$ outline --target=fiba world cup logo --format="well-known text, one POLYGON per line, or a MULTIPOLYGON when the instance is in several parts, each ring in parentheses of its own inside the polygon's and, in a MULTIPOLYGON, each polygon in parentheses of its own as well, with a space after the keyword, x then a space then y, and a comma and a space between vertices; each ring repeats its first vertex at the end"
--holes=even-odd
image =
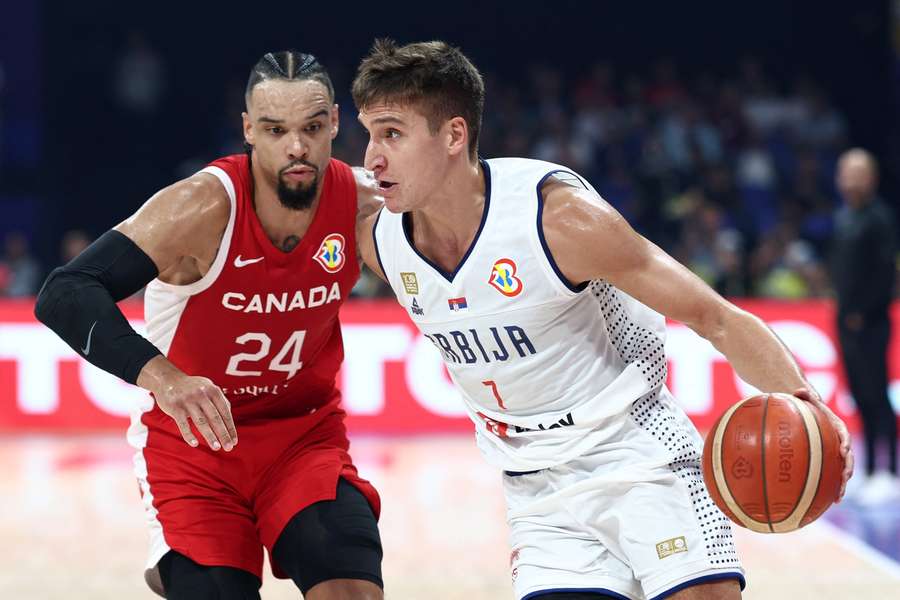
POLYGON ((345 257, 344 253, 345 245, 345 239, 340 233, 334 233, 327 236, 323 241, 318 251, 313 257, 328 273, 337 273, 343 266, 345 262, 345 257))
POLYGON ((747 478, 753 476, 753 466, 747 459, 741 456, 732 464, 732 473, 735 478, 747 478))
POLYGON ((523 282, 516 275, 517 267, 514 261, 508 258, 504 258, 496 261, 492 269, 491 275, 488 282, 502 294, 508 297, 514 297, 521 293, 524 287, 523 282))

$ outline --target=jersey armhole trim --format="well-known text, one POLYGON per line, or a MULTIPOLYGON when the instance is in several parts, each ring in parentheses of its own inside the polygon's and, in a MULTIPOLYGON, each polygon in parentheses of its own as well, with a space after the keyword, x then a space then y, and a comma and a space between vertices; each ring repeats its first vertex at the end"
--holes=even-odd
POLYGON ((591 190, 578 175, 571 171, 563 169, 556 169, 545 174, 538 182, 536 188, 536 192, 538 204, 537 213, 537 229, 539 240, 545 255, 551 267, 558 278, 565 286, 570 291, 577 294, 583 292, 591 283, 587 281, 574 285, 565 277, 559 268, 547 244, 544 233, 542 219, 544 204, 544 199, 541 192, 542 187, 546 181, 556 173, 566 173, 575 177, 580 181, 586 190, 591 190))
POLYGON ((221 168, 214 166, 208 166, 197 173, 205 173, 215 176, 221 183, 229 198, 231 208, 228 222, 220 242, 215 259, 208 272, 196 282, 184 285, 174 285, 155 279, 149 284, 162 290, 184 296, 190 296, 195 295, 209 288, 217 279, 224 267, 229 251, 235 223, 237 205, 235 188, 230 176, 221 168))

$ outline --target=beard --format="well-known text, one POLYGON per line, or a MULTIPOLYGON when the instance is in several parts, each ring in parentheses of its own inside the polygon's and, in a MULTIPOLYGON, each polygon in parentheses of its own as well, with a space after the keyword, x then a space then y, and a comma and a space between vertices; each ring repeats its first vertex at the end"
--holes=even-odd
POLYGON ((295 161, 279 171, 278 177, 277 194, 280 201, 283 206, 289 209, 296 210, 304 210, 309 208, 312 204, 318 191, 319 183, 319 169, 310 163, 303 161, 295 161), (294 188, 290 187, 283 178, 284 172, 300 164, 313 168, 316 172, 313 181, 307 184, 300 183, 294 188))

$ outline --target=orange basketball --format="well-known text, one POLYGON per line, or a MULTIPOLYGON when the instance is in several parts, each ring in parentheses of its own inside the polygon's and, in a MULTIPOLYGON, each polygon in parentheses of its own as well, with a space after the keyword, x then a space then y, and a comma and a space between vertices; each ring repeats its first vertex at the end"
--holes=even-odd
POLYGON ((764 533, 793 531, 815 520, 838 498, 843 467, 838 433, 826 416, 817 406, 790 395, 777 393, 754 396, 735 404, 719 418, 707 437, 703 454, 703 469, 706 485, 714 502, 734 522, 755 531, 764 533))

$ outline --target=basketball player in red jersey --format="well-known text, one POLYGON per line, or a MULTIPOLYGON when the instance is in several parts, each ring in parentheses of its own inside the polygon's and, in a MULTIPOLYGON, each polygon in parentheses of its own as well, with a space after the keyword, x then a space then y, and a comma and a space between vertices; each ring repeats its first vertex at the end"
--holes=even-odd
POLYGON ((381 546, 376 523, 380 500, 372 485, 359 477, 351 461, 335 377, 344 356, 337 312, 359 276, 355 230, 359 190, 351 167, 330 157, 332 141, 338 132, 338 110, 329 76, 313 56, 290 51, 266 54, 250 72, 243 124, 248 153, 219 159, 198 173, 158 192, 135 214, 105 234, 77 258, 50 274, 37 300, 36 315, 88 361, 153 394, 133 418, 128 440, 139 449, 134 460, 152 534, 146 579, 153 590, 170 599, 259 599, 264 547, 269 551, 276 576, 290 576, 308 600, 382 599, 381 546), (133 331, 115 304, 145 286, 146 339, 133 331))

